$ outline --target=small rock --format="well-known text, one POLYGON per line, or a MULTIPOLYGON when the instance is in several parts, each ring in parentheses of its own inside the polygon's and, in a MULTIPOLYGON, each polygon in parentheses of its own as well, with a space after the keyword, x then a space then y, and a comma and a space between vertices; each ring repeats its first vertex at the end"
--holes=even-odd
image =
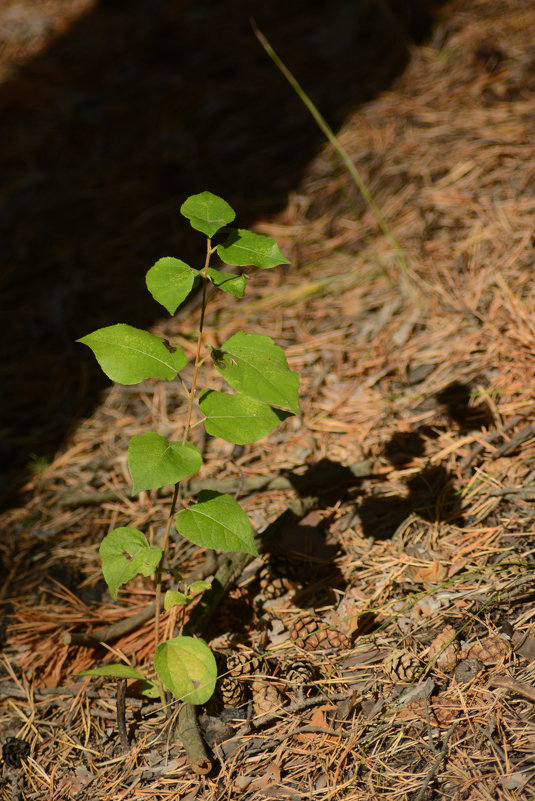
POLYGON ((455 679, 460 683, 468 683, 474 679, 484 666, 476 657, 464 660, 458 664, 454 672, 455 679))

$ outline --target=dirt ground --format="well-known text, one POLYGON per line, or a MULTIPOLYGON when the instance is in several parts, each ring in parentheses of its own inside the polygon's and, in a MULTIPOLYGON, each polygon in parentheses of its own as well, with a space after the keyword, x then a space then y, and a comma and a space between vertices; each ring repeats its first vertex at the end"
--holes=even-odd
MULTIPOLYGON (((341 3, 330 17, 324 4, 299 3, 287 18, 281 5, 226 3, 155 2, 9 2, 0 9, 0 109, 8 135, 0 149, 4 174, 2 228, 7 258, 2 295, 5 317, 2 461, 0 735, 3 751, 1 799, 165 799, 502 800, 535 799, 535 648, 534 593, 535 409, 533 390, 535 342, 535 6, 522 0, 460 0, 430 8, 425 24, 397 3, 341 3), (200 261, 199 239, 186 233, 177 208, 188 194, 209 188, 233 204, 242 225, 273 236, 292 264, 269 271, 251 271, 245 300, 211 297, 205 339, 216 346, 238 330, 271 334, 300 375, 301 412, 259 443, 241 449, 198 435, 206 459, 200 477, 234 489, 258 533, 279 524, 277 543, 239 575, 206 624, 204 635, 217 651, 241 655, 239 706, 199 710, 197 732, 208 749, 202 767, 176 736, 177 710, 140 697, 131 681, 126 696, 127 749, 117 734, 117 682, 77 677, 77 672, 121 657, 144 668, 153 647, 154 621, 142 615, 151 598, 150 580, 135 579, 112 601, 101 578, 97 546, 111 528, 132 524, 157 539, 164 528, 170 496, 163 492, 130 497, 126 453, 129 438, 153 425, 165 436, 178 436, 186 407, 178 386, 147 381, 135 387, 107 386, 75 338, 106 324, 129 321, 175 341, 193 358, 200 306, 195 299, 171 321, 158 316, 141 279, 162 254, 200 261), (384 225, 253 36, 248 17, 253 15, 325 114, 373 197, 384 225), (137 618, 129 630, 105 629, 137 618)), ((181 541, 170 556, 185 574, 203 566, 205 554, 181 541)), ((162 615, 162 627, 174 630, 173 612, 162 615)))

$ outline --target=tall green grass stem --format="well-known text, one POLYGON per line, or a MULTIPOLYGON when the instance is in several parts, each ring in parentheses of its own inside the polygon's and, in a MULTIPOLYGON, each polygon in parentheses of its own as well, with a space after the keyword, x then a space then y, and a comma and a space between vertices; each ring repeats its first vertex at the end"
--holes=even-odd
POLYGON ((327 122, 316 106, 289 69, 275 51, 265 36, 257 27, 255 21, 251 19, 251 25, 255 35, 266 52, 286 79, 310 113, 320 129, 342 160, 349 174, 377 221, 380 228, 393 250, 402 274, 411 289, 414 280, 401 247, 392 232, 387 222, 355 165, 327 122))

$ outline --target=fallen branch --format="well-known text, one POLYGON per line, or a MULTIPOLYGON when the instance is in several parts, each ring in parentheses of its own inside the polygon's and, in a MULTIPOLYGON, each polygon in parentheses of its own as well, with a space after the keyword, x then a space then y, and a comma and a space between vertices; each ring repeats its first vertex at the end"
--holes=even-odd
MULTIPOLYGON (((348 466, 340 465, 326 469, 319 468, 302 475, 291 473, 287 476, 267 477, 255 477, 219 479, 193 480, 182 483, 182 493, 184 497, 196 495, 202 490, 214 490, 224 493, 245 495, 259 491, 282 490, 296 490, 301 493, 319 487, 326 491, 334 486, 346 486, 356 480, 370 475, 372 466, 370 460, 362 460, 348 466)), ((139 494, 126 490, 122 493, 114 490, 94 491, 84 491, 70 490, 58 496, 59 504, 64 507, 92 506, 120 500, 123 495, 130 499, 136 499, 139 494)), ((160 490, 162 497, 166 494, 164 490, 160 490)), ((173 491, 168 490, 167 495, 173 491)))
MULTIPOLYGON (((137 628, 142 625, 155 614, 156 605, 154 601, 146 606, 133 616, 124 619, 118 622, 97 630, 90 634, 82 632, 68 632, 64 633, 62 639, 64 644, 90 647, 105 643, 126 635, 137 628)), ((163 598, 161 605, 163 609, 163 598)))
MULTIPOLYGON (((221 556, 217 561, 218 567, 210 590, 204 593, 194 609, 188 625, 188 632, 200 635, 221 599, 253 557, 246 554, 237 553, 229 560, 221 556)), ((91 647, 108 642, 128 634, 154 616, 156 607, 154 600, 134 615, 88 634, 84 632, 65 632, 62 639, 64 644, 91 647)), ((281 515, 260 534, 256 536, 255 542, 260 553, 268 549, 268 545, 277 534, 281 535, 284 530, 293 525, 319 504, 319 498, 315 496, 296 501, 281 515)), ((215 566, 210 554, 208 561, 186 578, 188 582, 205 577, 214 571, 215 566)), ((163 608, 163 598, 160 606, 163 608)))

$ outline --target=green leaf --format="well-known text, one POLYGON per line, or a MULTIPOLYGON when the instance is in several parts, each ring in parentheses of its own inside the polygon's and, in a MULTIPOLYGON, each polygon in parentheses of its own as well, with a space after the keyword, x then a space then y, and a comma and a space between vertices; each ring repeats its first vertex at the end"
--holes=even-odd
POLYGON ((155 300, 166 308, 171 315, 175 313, 179 305, 187 298, 195 283, 200 280, 199 273, 180 260, 172 257, 162 257, 149 270, 146 275, 146 281, 147 287, 155 300))
POLYGON ((206 548, 247 553, 257 555, 252 529, 246 514, 241 507, 230 495, 204 490, 198 494, 198 503, 192 505, 178 514, 176 520, 177 531, 196 545, 206 548))
POLYGON ((201 410, 205 416, 205 429, 208 434, 219 437, 234 444, 244 444, 256 442, 264 437, 282 421, 292 414, 275 408, 243 394, 230 395, 226 393, 207 390, 200 395, 199 402, 201 410))
POLYGON ((190 223, 193 228, 202 232, 208 237, 212 237, 219 229, 233 221, 235 217, 235 213, 229 204, 221 198, 207 191, 202 192, 202 193, 190 196, 182 205, 180 210, 183 216, 189 219, 190 223))
POLYGON ((239 332, 226 341, 217 352, 218 359, 215 363, 216 369, 235 390, 264 403, 286 409, 298 415, 299 411, 298 389, 299 385, 299 375, 290 370, 283 351, 269 336, 239 332))
POLYGON ((178 348, 170 352, 162 339, 142 330, 126 324, 116 324, 98 330, 77 340, 91 348, 104 373, 113 381, 128 385, 137 383, 148 378, 157 378, 172 380, 187 362, 186 354, 178 348))
POLYGON ((131 438, 128 449, 128 465, 133 484, 133 493, 137 493, 141 490, 150 490, 177 483, 184 478, 197 472, 202 464, 202 457, 199 450, 189 442, 184 445, 174 442, 170 442, 163 437, 153 432, 148 432, 131 438))
POLYGON ((106 676, 111 678, 128 679, 134 679, 141 682, 137 690, 139 694, 149 698, 154 699, 159 696, 159 690, 157 682, 146 679, 143 674, 128 665, 117 663, 82 671, 76 675, 81 676, 106 676))
POLYGON ((119 527, 105 536, 101 543, 99 551, 102 562, 103 574, 113 598, 117 599, 118 588, 138 574, 149 576, 154 572, 162 556, 160 548, 149 545, 144 535, 140 530, 129 527, 119 527))
POLYGON ((240 275, 236 275, 222 271, 217 270, 213 268, 208 268, 207 275, 214 285, 226 292, 236 297, 240 298, 244 297, 247 277, 245 274, 240 275))
POLYGON ((185 594, 181 592, 172 590, 168 590, 165 594, 164 599, 164 607, 166 611, 167 611, 173 607, 179 605, 183 606, 187 604, 191 599, 185 594))
POLYGON ((155 652, 154 663, 158 675, 164 686, 178 699, 191 704, 202 704, 209 700, 214 691, 217 678, 217 667, 214 655, 207 644, 203 640, 182 636, 160 643, 155 652))
POLYGON ((79 676, 87 676, 91 675, 96 676, 106 676, 114 678, 145 680, 145 676, 137 670, 128 665, 121 663, 111 664, 100 667, 85 670, 78 673, 79 676))
POLYGON ((160 694, 158 685, 156 681, 146 680, 148 681, 143 681, 137 690, 139 694, 150 699, 154 699, 158 698, 160 694))
POLYGON ((189 594, 193 596, 197 595, 211 588, 211 583, 203 580, 193 581, 188 587, 189 594))
POLYGON ((278 265, 291 263, 281 253, 276 242, 272 238, 243 229, 238 229, 231 232, 224 243, 217 247, 217 253, 221 260, 227 264, 235 266, 246 266, 253 265, 265 269, 271 268, 278 265))

